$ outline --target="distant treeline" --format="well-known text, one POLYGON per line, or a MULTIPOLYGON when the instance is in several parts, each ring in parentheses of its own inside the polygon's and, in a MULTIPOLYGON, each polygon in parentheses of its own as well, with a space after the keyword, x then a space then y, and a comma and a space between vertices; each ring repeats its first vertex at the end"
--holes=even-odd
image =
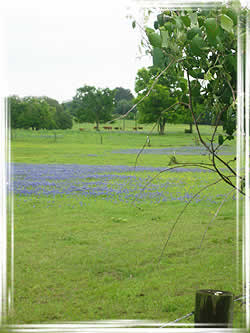
MULTIPOLYGON (((76 94, 70 102, 60 103, 56 100, 45 96, 40 97, 28 96, 22 98, 16 95, 8 97, 8 105, 10 113, 11 128, 15 129, 19 128, 36 130, 43 129, 71 129, 73 125, 73 120, 79 123, 84 122, 102 122, 111 121, 120 115, 127 113, 128 110, 132 108, 134 97, 130 90, 119 87, 113 90, 107 89, 98 89, 94 87, 86 86, 78 89, 76 94)), ((135 110, 126 119, 134 118, 135 114, 135 110)))
POLYGON ((10 112, 11 128, 22 128, 27 129, 32 128, 33 130, 46 129, 68 129, 72 128, 73 124, 72 116, 64 107, 64 106, 54 99, 47 97, 27 97, 21 98, 17 96, 10 96, 8 99, 8 104, 10 112))

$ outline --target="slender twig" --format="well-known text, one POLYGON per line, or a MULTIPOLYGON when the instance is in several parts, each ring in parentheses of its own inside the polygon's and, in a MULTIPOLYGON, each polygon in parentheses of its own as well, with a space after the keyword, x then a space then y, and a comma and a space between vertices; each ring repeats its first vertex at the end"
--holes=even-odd
MULTIPOLYGON (((177 102, 173 104, 167 108, 162 111, 161 111, 160 115, 158 119, 159 120, 161 116, 164 112, 166 112, 172 108, 176 105, 181 104, 187 106, 188 106, 188 104, 183 102, 177 102)), ((143 146, 140 150, 136 157, 135 166, 136 169, 137 162, 139 158, 139 157, 144 150, 147 144, 147 138, 143 146)), ((149 133, 149 135, 151 135, 157 124, 157 121, 149 133)))
POLYGON ((199 248, 200 250, 203 243, 207 232, 209 228, 209 227, 215 219, 220 211, 222 207, 226 200, 234 190, 234 189, 230 191, 224 198, 217 210, 213 217, 210 221, 204 233, 200 244, 199 248))
POLYGON ((219 175, 225 182, 231 186, 234 186, 232 182, 219 170, 216 164, 215 159, 216 154, 214 153, 213 144, 211 141, 212 151, 212 162, 214 167, 216 171, 219 175))
POLYGON ((218 126, 222 115, 225 110, 226 110, 226 106, 225 108, 222 108, 218 114, 217 117, 214 130, 212 136, 211 140, 213 143, 215 135, 217 131, 218 126))
MULTIPOLYGON (((150 183, 151 183, 158 177, 163 173, 174 169, 179 168, 179 166, 174 166, 172 167, 166 168, 162 170, 159 172, 154 176, 144 185, 139 194, 141 194, 150 183)), ((134 203, 136 199, 135 197, 131 204, 135 204, 134 203)))
POLYGON ((215 170, 209 167, 209 166, 213 166, 212 164, 199 162, 195 163, 177 162, 179 163, 176 163, 177 165, 184 166, 184 167, 187 166, 199 167, 210 170, 210 171, 215 172, 216 172, 215 170))
POLYGON ((168 111, 169 110, 175 106, 180 104, 185 106, 188 107, 189 107, 189 104, 182 102, 177 102, 175 103, 167 108, 168 109, 164 109, 161 113, 161 114, 168 111))
POLYGON ((117 118, 112 120, 112 121, 116 121, 124 118, 138 106, 145 98, 149 96, 149 95, 160 78, 169 68, 174 62, 176 60, 173 58, 167 66, 167 67, 163 68, 165 69, 161 71, 154 80, 151 86, 146 94, 123 115, 117 118))
POLYGON ((192 103, 192 95, 190 79, 189 72, 187 71, 188 88, 189 90, 189 109, 190 109, 194 124, 196 128, 200 142, 211 152, 209 148, 203 139, 200 132, 196 118, 193 110, 192 103))
MULTIPOLYGON (((191 166, 191 167, 193 166, 197 167, 197 166, 202 168, 207 169, 213 172, 217 172, 215 170, 208 167, 207 168, 205 163, 178 163, 178 165, 171 167, 166 168, 157 173, 155 176, 151 177, 151 179, 144 185, 139 194, 141 194, 149 184, 151 184, 155 179, 161 175, 161 174, 166 172, 180 167, 191 166)), ((136 198, 132 201, 131 205, 132 204, 135 202, 136 198)), ((211 164, 207 164, 208 166, 211 164)))
POLYGON ((232 92, 234 102, 236 102, 236 99, 235 92, 229 80, 227 78, 227 82, 232 92))
POLYGON ((197 124, 199 120, 204 113, 205 115, 205 111, 203 112, 201 112, 197 118, 197 120, 196 118, 197 124))
MULTIPOLYGON (((136 157, 135 165, 134 168, 136 168, 138 159, 139 159, 139 157, 145 148, 148 142, 147 139, 146 140, 143 146, 140 150, 136 157)), ((157 124, 156 122, 155 124, 149 133, 149 135, 151 135, 157 124)))
MULTIPOLYGON (((236 172, 222 159, 216 154, 213 148, 211 149, 206 143, 203 139, 200 132, 197 121, 195 117, 192 105, 192 96, 191 85, 190 80, 189 73, 187 70, 187 74, 189 93, 189 106, 192 116, 198 135, 200 141, 204 146, 212 155, 213 162, 214 166, 215 169, 223 180, 231 186, 237 189, 235 185, 229 180, 228 180, 226 176, 221 173, 216 166, 215 162, 215 158, 219 160, 221 163, 225 165, 227 169, 228 169, 236 176, 237 176, 236 172)), ((245 194, 239 189, 238 189, 240 193, 245 194)))
POLYGON ((159 264, 165 250, 166 249, 173 232, 180 218, 188 206, 201 192, 205 190, 209 187, 215 185, 221 181, 223 180, 221 179, 219 179, 219 180, 204 187, 199 191, 187 202, 185 206, 181 211, 178 216, 170 231, 166 242, 165 243, 159 258, 158 263, 159 264))

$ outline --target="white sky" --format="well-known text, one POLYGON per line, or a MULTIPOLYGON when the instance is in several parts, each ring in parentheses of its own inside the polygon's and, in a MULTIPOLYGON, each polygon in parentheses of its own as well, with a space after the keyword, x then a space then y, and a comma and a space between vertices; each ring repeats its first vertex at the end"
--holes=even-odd
POLYGON ((139 68, 150 65, 151 60, 145 58, 141 60, 135 59, 138 54, 139 33, 130 26, 132 21, 126 18, 126 14, 134 14, 134 7, 127 9, 131 3, 127 0, 72 0, 68 1, 58 0, 7 0, 1 9, 4 20, 4 37, 5 67, 8 89, 8 95, 15 94, 21 96, 33 95, 38 96, 45 95, 56 99, 61 102, 72 98, 76 94, 76 89, 87 84, 102 88, 108 87, 112 89, 119 86, 129 89, 133 92, 136 73, 139 68))
POLYGON ((112 89, 119 86, 130 89, 133 93, 135 78, 138 69, 151 64, 151 59, 143 57, 141 61, 135 58, 139 55, 138 48, 140 40, 139 33, 132 29, 131 20, 126 18, 126 14, 136 14, 133 0, 2 0, 0 7, 1 30, 0 34, 4 35, 4 67, 7 80, 7 95, 16 94, 22 97, 29 95, 39 96, 44 95, 54 98, 61 102, 72 98, 76 94, 76 89, 86 84, 102 88, 108 87, 112 89))

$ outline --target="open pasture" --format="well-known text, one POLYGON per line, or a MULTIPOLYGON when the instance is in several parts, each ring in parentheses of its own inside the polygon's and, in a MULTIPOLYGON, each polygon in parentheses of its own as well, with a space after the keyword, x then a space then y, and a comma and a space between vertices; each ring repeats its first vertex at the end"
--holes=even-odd
MULTIPOLYGON (((14 293, 15 309, 9 320, 13 323, 28 323, 114 319, 150 319, 165 322, 171 321, 194 310, 195 290, 205 288, 228 290, 237 294, 241 294, 240 269, 237 265, 236 246, 235 200, 232 195, 227 198, 215 221, 211 222, 224 196, 230 189, 222 182, 208 188, 195 197, 182 215, 162 256, 162 249, 179 214, 191 198, 204 187, 215 182, 218 178, 211 172, 203 170, 179 168, 160 173, 169 163, 170 154, 141 154, 136 162, 136 153, 125 153, 120 150, 143 148, 147 133, 97 133, 91 130, 83 133, 76 130, 58 132, 55 141, 52 132, 44 132, 48 137, 38 137, 43 133, 17 130, 12 142, 12 163, 13 188, 9 187, 14 199, 15 266, 14 293), (201 241, 206 231, 206 237, 200 249, 201 241), (103 134, 103 142, 97 142, 103 134)), ((173 135, 153 136, 151 149, 194 145, 194 136, 179 132, 177 127, 173 135)), ((182 161, 208 161, 207 155, 181 154, 175 157, 182 161)), ((239 326, 242 310, 239 305, 235 305, 235 326, 239 326)), ((229 160, 234 154, 226 156, 229 160)))

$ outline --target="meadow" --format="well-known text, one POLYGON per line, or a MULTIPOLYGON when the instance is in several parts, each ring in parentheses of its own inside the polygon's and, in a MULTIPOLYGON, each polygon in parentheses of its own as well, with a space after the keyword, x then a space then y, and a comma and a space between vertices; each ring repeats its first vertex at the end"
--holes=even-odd
MULTIPOLYGON (((43 131, 17 130, 12 131, 11 149, 12 181, 9 187, 10 196, 13 200, 14 224, 14 310, 9 317, 9 323, 45 323, 113 319, 146 319, 169 322, 194 310, 195 290, 209 288, 230 291, 237 295, 242 294, 241 257, 236 254, 237 245, 241 250, 242 237, 240 233, 237 237, 236 220, 236 203, 235 196, 224 197, 231 189, 223 182, 208 186, 218 180, 218 176, 212 172, 198 168, 180 167, 163 172, 167 168, 174 167, 170 163, 172 156, 180 163, 208 162, 210 158, 197 142, 197 134, 184 134, 185 125, 167 125, 165 136, 159 136, 155 131, 151 133, 152 125, 143 125, 143 130, 133 131, 134 122, 127 120, 125 130, 99 131, 94 131, 93 124, 76 124, 72 130, 43 131), (180 217, 167 246, 162 253, 169 234, 178 216, 193 196, 193 199, 180 217), (213 218, 222 200, 226 200, 214 221, 213 218), (145 145, 148 135, 150 139, 150 146, 145 145)), ((226 160, 232 160, 235 155, 235 142, 231 141, 221 152, 226 160)), ((240 327, 244 310, 239 304, 235 304, 234 315, 234 327, 240 327)), ((201 126, 202 133, 208 138, 213 129, 208 126, 201 126)), ((187 323, 193 323, 192 319, 186 319, 187 323)), ((117 126, 124 126, 121 121, 117 126)))

